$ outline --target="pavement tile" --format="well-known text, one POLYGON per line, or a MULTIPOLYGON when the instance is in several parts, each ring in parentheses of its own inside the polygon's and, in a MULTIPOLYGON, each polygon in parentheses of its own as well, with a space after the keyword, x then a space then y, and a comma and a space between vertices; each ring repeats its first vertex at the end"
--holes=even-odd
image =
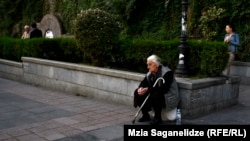
POLYGON ((105 127, 110 126, 110 123, 100 123, 93 126, 97 127, 95 128, 97 129, 105 127))
POLYGON ((118 114, 120 114, 112 111, 110 111, 102 114, 106 116, 110 116, 114 117, 118 114))
POLYGON ((94 125, 90 125, 92 126, 86 126, 81 128, 80 130, 85 131, 83 132, 87 132, 98 128, 94 125))
POLYGON ((83 131, 75 129, 72 130, 60 132, 62 134, 66 136, 71 136, 79 134, 83 132, 83 131))
POLYGON ((107 116, 104 118, 99 119, 100 122, 108 122, 116 120, 116 118, 111 116, 107 116))
POLYGON ((27 124, 19 126, 19 128, 24 129, 29 129, 37 127, 42 125, 42 124, 38 122, 38 123, 27 124))
POLYGON ((10 139, 12 137, 9 135, 4 133, 0 133, 0 141, 7 140, 5 139, 10 139))
POLYGON ((96 113, 93 111, 89 111, 81 114, 85 115, 83 116, 94 116, 96 113))
POLYGON ((46 140, 45 139, 34 134, 28 134, 30 135, 26 135, 17 137, 17 140, 20 141, 48 141, 46 140))
POLYGON ((17 139, 11 138, 12 139, 2 140, 5 141, 19 141, 17 139))
POLYGON ((101 140, 103 140, 110 141, 123 136, 123 126, 117 125, 115 126, 111 126, 95 130, 93 130, 89 132, 88 133, 88 134, 96 137, 100 139, 101 140))
POLYGON ((52 140, 54 140, 66 137, 66 136, 60 133, 56 132, 56 130, 46 130, 48 131, 44 131, 36 133, 37 135, 41 137, 51 141, 52 140))
POLYGON ((101 115, 104 113, 106 113, 110 111, 111 110, 108 110, 104 108, 101 108, 94 111, 94 112, 101 115))
POLYGON ((41 123, 41 125, 48 129, 52 129, 64 126, 65 125, 61 123, 56 121, 53 119, 51 120, 49 120, 41 123))
POLYGON ((93 112, 89 110, 90 109, 86 110, 87 108, 84 109, 82 108, 78 109, 74 109, 72 110, 78 114, 84 114, 89 112, 93 112))
POLYGON ((16 128, 9 128, 11 129, 7 129, 6 133, 10 135, 11 137, 15 137, 29 134, 31 133, 27 130, 20 129, 16 128))
POLYGON ((42 127, 42 125, 40 126, 35 127, 28 129, 28 130, 34 133, 42 132, 48 130, 48 128, 47 127, 43 125, 42 127))
POLYGON ((76 135, 60 139, 54 141, 104 141, 106 140, 101 140, 98 138, 94 136, 87 134, 80 134, 76 135))
POLYGON ((71 119, 72 118, 66 117, 62 117, 60 118, 52 119, 55 121, 66 125, 70 125, 74 124, 79 123, 79 121, 71 119))
MULTIPOLYGON (((126 118, 129 119, 131 118, 132 120, 132 116, 121 114, 117 114, 113 117, 116 119, 126 118)), ((134 116, 133 115, 133 117, 134 117, 134 116)))
POLYGON ((7 102, 6 105, 0 105, 0 113, 11 112, 15 112, 20 110, 21 109, 15 106, 9 105, 7 102))
POLYGON ((55 131, 60 133, 66 131, 74 130, 76 128, 71 127, 67 125, 63 125, 65 126, 59 127, 54 129, 55 131))
POLYGON ((88 125, 95 125, 100 123, 104 123, 100 120, 98 119, 94 120, 92 120, 88 122, 88 125))
POLYGON ((52 112, 58 109, 54 108, 56 107, 51 106, 47 105, 49 106, 45 105, 47 106, 33 108, 26 110, 32 113, 39 114, 41 113, 52 112))
POLYGON ((70 117, 70 118, 77 121, 81 122, 85 122, 91 120, 92 118, 92 116, 86 116, 82 114, 78 114, 76 115, 70 117))
POLYGON ((88 117, 92 119, 101 119, 106 117, 106 115, 97 113, 96 114, 89 116, 88 117))
POLYGON ((79 123, 71 125, 69 125, 70 127, 81 130, 86 127, 90 125, 89 124, 88 122, 83 122, 85 123, 79 123))
POLYGON ((103 106, 105 105, 99 106, 96 105, 92 107, 88 107, 88 111, 93 111, 98 110, 103 106))

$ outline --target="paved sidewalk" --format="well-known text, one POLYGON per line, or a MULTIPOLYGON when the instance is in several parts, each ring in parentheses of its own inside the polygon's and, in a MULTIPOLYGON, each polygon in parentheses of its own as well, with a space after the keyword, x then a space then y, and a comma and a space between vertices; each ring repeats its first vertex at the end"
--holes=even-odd
POLYGON ((136 111, 133 107, 106 102, 72 95, 46 89, 25 84, 22 83, 0 78, 0 141, 50 141, 60 139, 67 140, 67 137, 79 134, 81 136, 77 137, 80 140, 97 140, 101 139, 108 140, 118 139, 123 137, 123 122, 131 121, 136 111), (100 129, 105 129, 106 132, 110 132, 110 134, 104 135, 100 129))
MULTIPOLYGON (((81 97, 68 94, 22 83, 0 78, 0 141, 79 141, 123 141, 123 124, 131 124, 137 109, 132 108, 132 102, 131 103, 131 107, 123 105, 92 99, 85 97, 81 97)), ((214 112, 208 115, 191 120, 183 120, 183 124, 250 124, 250 86, 240 86, 240 91, 239 104, 219 111, 214 112)), ((164 124, 175 124, 172 122, 164 122, 164 124)), ((139 124, 137 121, 135 124, 139 124)))

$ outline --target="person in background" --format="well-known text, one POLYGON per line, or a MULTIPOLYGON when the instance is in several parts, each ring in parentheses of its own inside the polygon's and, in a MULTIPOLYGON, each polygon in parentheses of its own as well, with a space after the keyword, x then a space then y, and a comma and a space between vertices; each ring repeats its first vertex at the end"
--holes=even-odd
POLYGON ((239 35, 236 33, 234 28, 233 25, 229 24, 227 24, 225 28, 226 33, 224 39, 224 41, 227 45, 228 43, 228 48, 229 58, 228 63, 226 68, 223 72, 223 75, 229 76, 230 74, 230 68, 232 64, 232 63, 235 59, 235 56, 238 50, 239 49, 237 49, 240 43, 239 35))
POLYGON ((51 29, 47 29, 45 33, 45 38, 52 38, 50 39, 54 38, 54 37, 53 33, 51 29))
POLYGON ((30 37, 30 27, 27 25, 24 26, 24 31, 21 37, 23 39, 31 38, 30 37))
POLYGON ((37 28, 37 24, 35 23, 33 23, 31 24, 32 30, 30 33, 30 38, 39 38, 43 36, 42 33, 42 31, 41 30, 37 28))

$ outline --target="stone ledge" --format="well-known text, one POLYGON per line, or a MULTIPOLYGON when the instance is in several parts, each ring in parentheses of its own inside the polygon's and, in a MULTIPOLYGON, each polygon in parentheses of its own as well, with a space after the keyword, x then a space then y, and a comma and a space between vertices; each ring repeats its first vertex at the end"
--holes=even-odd
POLYGON ((63 68, 80 71, 88 72, 93 73, 110 76, 122 78, 134 80, 139 81, 143 80, 143 79, 145 75, 143 74, 131 72, 125 71, 116 70, 103 68, 90 66, 85 65, 81 64, 82 65, 71 63, 67 63, 58 61, 54 61, 42 59, 33 58, 29 57, 22 57, 22 61, 26 62, 27 63, 31 63, 40 64, 48 66, 52 66, 56 67, 63 68))
POLYGON ((0 59, 0 64, 3 64, 11 66, 18 67, 22 68, 22 62, 18 63, 20 62, 11 61, 2 59, 0 59))
POLYGON ((248 62, 234 61, 232 65, 237 66, 245 66, 250 67, 250 63, 248 62))
POLYGON ((241 78, 237 76, 230 76, 228 80, 224 77, 203 78, 199 79, 184 78, 180 78, 176 77, 176 78, 179 88, 183 88, 191 90, 191 89, 193 90, 203 88, 209 87, 222 84, 229 83, 237 83, 241 81, 241 78))
POLYGON ((241 81, 240 83, 244 85, 250 85, 250 62, 245 62, 235 61, 231 67, 231 69, 230 74, 232 75, 241 77, 241 81))
POLYGON ((198 79, 182 78, 176 78, 178 83, 178 85, 180 88, 191 89, 189 90, 194 89, 204 88, 206 87, 216 85, 225 83, 226 79, 227 78, 220 77, 216 77, 218 78, 206 78, 198 79))

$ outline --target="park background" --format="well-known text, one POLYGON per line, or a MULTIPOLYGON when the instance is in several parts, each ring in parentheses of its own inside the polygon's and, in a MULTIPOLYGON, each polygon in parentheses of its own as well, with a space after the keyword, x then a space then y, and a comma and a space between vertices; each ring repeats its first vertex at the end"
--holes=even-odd
MULTIPOLYGON (((175 69, 178 62, 178 48, 181 31, 181 19, 182 5, 181 0, 84 0, 16 0, 14 3, 7 0, 1 0, 0 5, 0 20, 1 52, 0 57, 6 59, 20 61, 22 56, 27 56, 78 63, 82 63, 105 67, 110 67, 140 72, 145 72, 145 65, 141 65, 145 61, 145 57, 153 53, 158 54, 171 68, 175 69), (39 22, 43 16, 49 13, 55 15, 61 22, 62 34, 67 35, 74 35, 77 28, 74 23, 81 11, 97 8, 112 15, 112 20, 119 24, 119 32, 114 34, 118 37, 102 36, 103 40, 118 40, 112 43, 113 48, 110 48, 110 43, 100 42, 96 42, 95 46, 92 50, 81 47, 79 48, 79 39, 72 39, 61 38, 53 40, 38 39, 30 41, 21 41, 20 38, 22 34, 24 25, 34 22, 39 22), (87 55, 94 51, 97 55, 87 55), (111 60, 112 61, 103 63, 103 62, 111 60), (13 41, 12 39, 18 39, 13 41)), ((219 75, 224 68, 227 62, 226 46, 222 43, 225 33, 225 25, 231 23, 235 25, 236 31, 240 36, 240 45, 239 49, 240 55, 240 61, 250 62, 249 44, 250 32, 249 20, 250 12, 248 8, 250 5, 250 1, 244 0, 240 1, 234 0, 205 0, 201 1, 193 0, 189 0, 188 3, 187 33, 188 45, 191 51, 189 59, 189 67, 193 75, 206 76, 214 76, 219 75)), ((90 42, 90 38, 84 42, 90 42)), ((89 21, 96 20, 90 18, 89 21)))

